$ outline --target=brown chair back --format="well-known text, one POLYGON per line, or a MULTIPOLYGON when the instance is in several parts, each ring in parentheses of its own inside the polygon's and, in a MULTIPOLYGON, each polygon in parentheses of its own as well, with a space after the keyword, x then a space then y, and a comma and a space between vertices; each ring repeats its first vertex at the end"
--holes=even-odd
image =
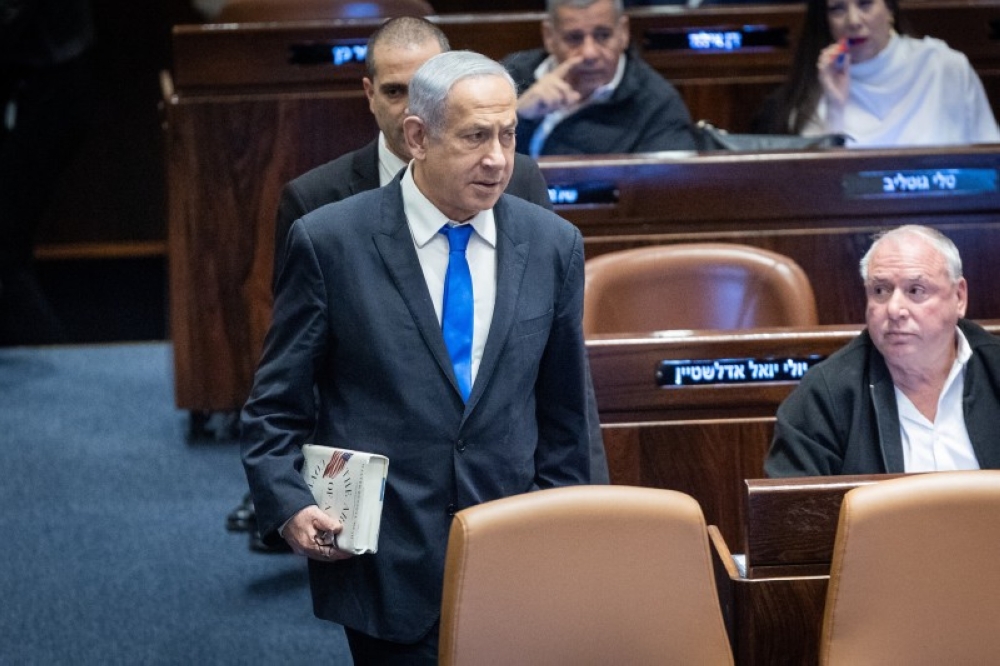
POLYGON ((316 20, 386 18, 400 16, 425 16, 435 14, 432 6, 425 0, 228 0, 213 21, 220 23, 247 23, 316 20))
POLYGON ((716 590, 705 523, 698 502, 685 494, 670 490, 621 486, 578 486, 543 490, 486 503, 458 512, 452 524, 446 560, 441 623, 440 664, 451 665, 517 664, 521 666, 561 664, 690 664, 694 665, 733 664, 716 590))
POLYGON ((820 649, 820 664, 834 665, 883 664, 995 664, 1000 654, 1000 624, 997 619, 997 606, 1000 601, 1000 567, 997 563, 997 548, 1000 543, 1000 471, 924 473, 862 487, 846 493, 841 509, 828 588, 820 649))
POLYGON ((587 261, 583 328, 586 334, 644 332, 671 329, 737 329, 786 326, 813 326, 818 324, 815 298, 808 278, 800 267, 788 257, 752 246, 723 243, 699 243, 650 246, 603 254, 587 261))

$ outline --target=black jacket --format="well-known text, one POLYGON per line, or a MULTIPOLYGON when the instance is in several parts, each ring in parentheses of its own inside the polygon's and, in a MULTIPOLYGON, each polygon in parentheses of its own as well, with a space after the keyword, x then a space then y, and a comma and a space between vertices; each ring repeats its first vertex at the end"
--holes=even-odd
MULTIPOLYGON (((807 372, 800 385, 779 407, 774 439, 765 463, 765 473, 771 477, 816 476, 855 474, 901 473, 905 471, 898 412, 892 379, 883 357, 875 347, 867 331, 863 331, 856 339, 807 372)), ((981 469, 1000 469, 1000 340, 970 320, 960 320, 959 325, 973 351, 964 372, 963 408, 967 430, 981 469)))

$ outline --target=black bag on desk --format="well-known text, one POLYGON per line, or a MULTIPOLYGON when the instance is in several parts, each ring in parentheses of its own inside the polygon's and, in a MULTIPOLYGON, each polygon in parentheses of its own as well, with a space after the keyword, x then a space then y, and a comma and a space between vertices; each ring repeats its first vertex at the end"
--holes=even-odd
POLYGON ((846 134, 828 134, 817 136, 808 136, 772 134, 732 134, 701 119, 693 128, 696 146, 699 151, 727 150, 732 151, 765 152, 779 150, 794 150, 798 151, 842 147, 846 144, 846 134))

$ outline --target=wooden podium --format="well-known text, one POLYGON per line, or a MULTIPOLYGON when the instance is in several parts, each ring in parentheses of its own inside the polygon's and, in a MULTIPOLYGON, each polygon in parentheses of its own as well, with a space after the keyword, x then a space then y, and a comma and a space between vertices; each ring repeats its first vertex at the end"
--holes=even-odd
POLYGON ((743 666, 798 666, 817 663, 821 629, 833 547, 836 535, 840 508, 845 493, 854 488, 904 475, 883 475, 818 477, 779 479, 748 479, 745 486, 747 511, 743 551, 737 561, 716 526, 709 527, 721 604, 733 646, 736 664, 743 666))

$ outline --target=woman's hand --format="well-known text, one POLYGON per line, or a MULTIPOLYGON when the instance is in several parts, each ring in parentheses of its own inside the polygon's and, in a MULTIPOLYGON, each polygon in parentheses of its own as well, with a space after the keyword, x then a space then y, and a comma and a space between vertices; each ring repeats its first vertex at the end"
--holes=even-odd
POLYGON ((817 63, 818 77, 823 89, 827 104, 827 130, 833 132, 842 132, 843 110, 849 97, 851 57, 847 47, 847 40, 843 39, 821 50, 817 63))

